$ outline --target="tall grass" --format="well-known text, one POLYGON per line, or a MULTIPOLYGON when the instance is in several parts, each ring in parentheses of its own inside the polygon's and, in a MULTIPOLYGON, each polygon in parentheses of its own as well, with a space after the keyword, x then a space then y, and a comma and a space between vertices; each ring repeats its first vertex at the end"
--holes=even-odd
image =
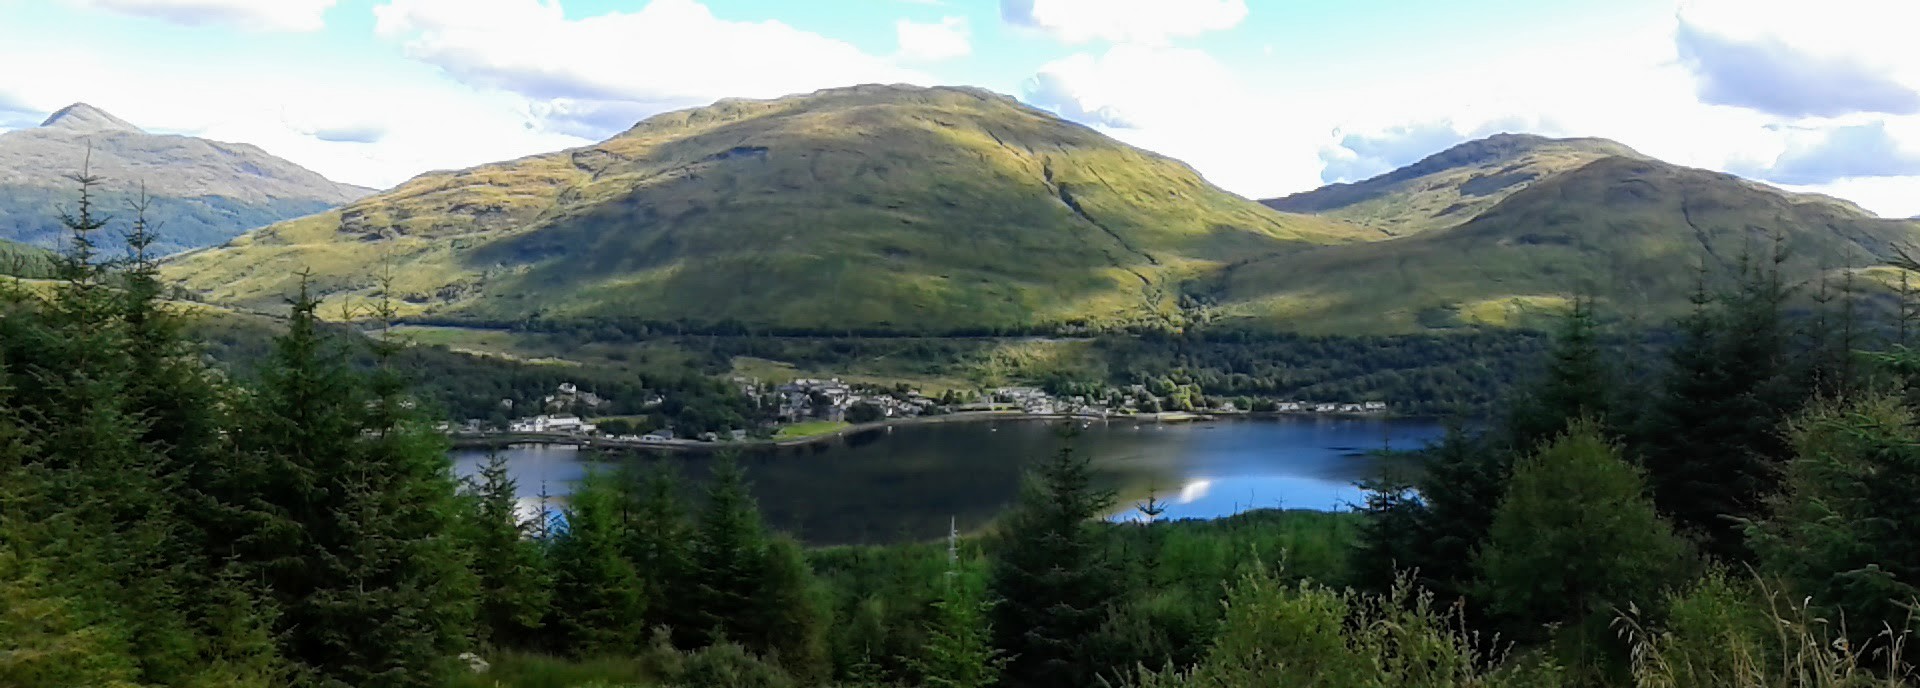
POLYGON ((1648 624, 1637 610, 1627 610, 1615 625, 1630 642, 1633 681, 1636 688, 1900 688, 1918 685, 1904 652, 1909 633, 1886 627, 1863 647, 1849 643, 1845 620, 1823 617, 1809 598, 1794 598, 1762 578, 1740 583, 1718 573, 1709 575, 1672 600, 1665 624, 1648 624))

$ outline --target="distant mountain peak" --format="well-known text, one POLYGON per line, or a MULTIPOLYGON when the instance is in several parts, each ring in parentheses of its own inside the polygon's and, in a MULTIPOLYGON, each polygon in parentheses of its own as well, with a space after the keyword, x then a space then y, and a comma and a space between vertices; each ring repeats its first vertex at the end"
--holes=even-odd
POLYGON ((1623 144, 1605 138, 1552 138, 1533 134, 1517 133, 1500 133, 1461 143, 1434 154, 1408 166, 1381 176, 1396 176, 1408 178, 1426 174, 1442 169, 1505 159, 1544 148, 1555 148, 1581 151, 1603 155, 1633 158, 1645 158, 1642 154, 1623 144))
POLYGON ((1649 158, 1620 143, 1603 138, 1555 138, 1523 133, 1501 133, 1463 142, 1396 169, 1361 181, 1337 183, 1261 203, 1285 212, 1322 214, 1400 235, 1458 225, 1533 182, 1602 158, 1645 160, 1649 158))
POLYGON ((87 103, 75 103, 54 112, 40 126, 44 128, 56 128, 79 132, 96 133, 116 132, 145 133, 142 129, 87 103))

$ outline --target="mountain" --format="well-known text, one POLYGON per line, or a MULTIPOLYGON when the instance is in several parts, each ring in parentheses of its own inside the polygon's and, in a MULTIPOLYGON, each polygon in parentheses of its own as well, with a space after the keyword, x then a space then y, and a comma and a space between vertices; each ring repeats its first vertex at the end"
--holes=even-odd
MULTIPOLYGON (((325 210, 368 194, 371 190, 330 181, 320 175, 247 144, 226 143, 178 135, 156 135, 90 105, 78 103, 55 112, 38 127, 0 134, 0 238, 47 247, 58 246, 65 234, 58 222, 58 209, 72 204, 76 191, 70 177, 85 166, 102 179, 102 209, 124 219, 129 198, 143 183, 151 199, 148 216, 159 225, 163 239, 156 248, 167 252, 220 243, 252 228, 325 210)), ((108 233, 101 238, 110 250, 118 241, 108 233)))
POLYGON ((1459 225, 1377 243, 1330 247, 1248 262, 1232 269, 1209 287, 1226 312, 1272 328, 1318 332, 1403 331, 1477 324, 1524 324, 1529 315, 1581 291, 1597 295, 1618 312, 1637 314, 1652 321, 1686 312, 1702 265, 1716 281, 1736 271, 1742 259, 1768 256, 1778 236, 1791 256, 1782 268, 1785 277, 1804 284, 1836 269, 1882 264, 1899 245, 1920 245, 1920 222, 1881 219, 1853 204, 1823 196, 1791 193, 1725 174, 1677 166, 1641 157, 1612 156, 1535 180, 1459 225))
POLYGON ((1537 181, 1606 157, 1645 158, 1618 142, 1594 138, 1556 139, 1524 134, 1502 134, 1464 143, 1382 175, 1354 183, 1338 183, 1294 195, 1261 201, 1270 207, 1287 212, 1320 214, 1384 231, 1397 236, 1461 224, 1537 181))
POLYGON ((170 263, 167 273, 215 302, 277 308, 304 269, 327 299, 323 313, 374 294, 384 274, 406 314, 484 322, 612 319, 723 323, 808 330, 956 331, 1173 320, 1182 317, 1181 283, 1234 262, 1386 236, 1348 223, 1279 212, 1218 189, 1181 162, 1131 147, 1013 99, 978 89, 868 85, 763 101, 724 100, 705 107, 658 115, 596 145, 456 171, 431 173, 339 209, 258 230, 221 246, 183 255, 170 263))

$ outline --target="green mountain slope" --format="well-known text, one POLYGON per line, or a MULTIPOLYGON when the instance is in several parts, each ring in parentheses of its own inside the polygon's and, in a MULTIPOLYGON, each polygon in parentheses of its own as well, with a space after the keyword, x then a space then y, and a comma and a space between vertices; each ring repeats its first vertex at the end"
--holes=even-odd
POLYGON ((1640 154, 1618 143, 1602 139, 1554 139, 1524 134, 1500 134, 1455 146, 1402 168, 1360 182, 1334 184, 1294 195, 1261 201, 1270 207, 1287 212, 1319 214, 1378 229, 1400 236, 1461 224, 1535 182, 1609 156, 1643 158, 1640 154))
MULTIPOLYGON (((57 209, 71 205, 75 191, 69 177, 86 166, 104 181, 100 189, 102 206, 109 214, 126 215, 126 202, 143 183, 151 199, 148 215, 162 230, 158 250, 168 252, 221 243, 249 229, 326 210, 372 192, 368 189, 336 183, 251 145, 219 142, 184 136, 151 134, 87 104, 75 104, 54 113, 39 127, 0 134, 0 238, 52 248, 64 235, 57 209)), ((117 238, 103 236, 103 249, 115 250, 117 238)))
POLYGON ((28 278, 43 278, 51 275, 53 254, 45 250, 12 242, 0 240, 0 276, 28 278))
POLYGON ((1891 255, 1897 244, 1920 245, 1920 222, 1877 218, 1851 204, 1822 196, 1793 194, 1728 175, 1637 158, 1607 157, 1530 184, 1462 225, 1378 243, 1330 247, 1252 262, 1234 269, 1212 288, 1228 313, 1280 329, 1321 332, 1402 331, 1473 324, 1515 324, 1536 306, 1552 305, 1582 291, 1592 292, 1619 308, 1655 319, 1684 313, 1701 264, 1718 277, 1734 271, 1743 257, 1768 255, 1775 235, 1782 237, 1792 257, 1783 268, 1789 278, 1804 281, 1837 268, 1872 265, 1891 255))
POLYGON ((975 89, 862 86, 766 101, 726 100, 707 107, 660 115, 598 145, 452 172, 432 173, 338 210, 273 226, 173 261, 168 273, 216 302, 276 307, 304 268, 328 297, 327 313, 373 293, 384 274, 409 313, 483 321, 619 318, 828 330, 847 328, 935 331, 1179 320, 1179 284, 1235 262, 1322 245, 1382 238, 1381 233, 1322 218, 1284 214, 1221 191, 1182 163, 1131 147, 1003 96, 975 89))

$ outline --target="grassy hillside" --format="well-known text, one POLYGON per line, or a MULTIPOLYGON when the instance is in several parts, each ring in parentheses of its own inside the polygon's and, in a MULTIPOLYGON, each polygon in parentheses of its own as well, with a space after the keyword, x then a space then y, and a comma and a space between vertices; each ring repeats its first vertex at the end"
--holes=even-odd
POLYGON ((1891 256, 1894 245, 1920 243, 1920 222, 1878 219, 1852 205, 1826 197, 1792 194, 1723 174, 1635 158, 1609 157, 1527 186, 1463 225, 1379 243, 1329 247, 1256 261, 1233 270, 1212 288, 1228 314, 1280 329, 1315 332, 1403 331, 1474 324, 1514 325, 1577 292, 1590 291, 1624 311, 1655 319, 1684 312, 1701 265, 1719 279, 1734 271, 1744 256, 1766 256, 1776 235, 1782 237, 1791 256, 1783 270, 1788 277, 1803 282, 1834 268, 1871 265, 1891 256))
POLYGON ((1238 261, 1384 236, 1342 222, 1280 213, 1215 188, 1182 163, 1128 146, 1003 96, 973 89, 863 86, 767 101, 730 101, 654 117, 599 145, 419 178, 339 210, 274 226, 173 262, 168 273, 213 300, 271 308, 292 288, 295 271, 308 268, 328 298, 328 311, 373 293, 380 275, 389 273, 409 312, 478 320, 626 318, 788 327, 944 330, 1179 320, 1179 283, 1238 261))
POLYGON ((1393 235, 1407 235, 1462 224, 1535 182, 1609 156, 1640 158, 1638 153, 1618 143, 1602 139, 1553 139, 1530 135, 1501 134, 1455 146, 1400 169, 1359 182, 1334 184, 1262 203, 1281 211, 1318 214, 1382 230, 1393 235))
POLYGON ((50 277, 52 268, 52 254, 42 249, 0 240, 0 275, 30 279, 50 277))

